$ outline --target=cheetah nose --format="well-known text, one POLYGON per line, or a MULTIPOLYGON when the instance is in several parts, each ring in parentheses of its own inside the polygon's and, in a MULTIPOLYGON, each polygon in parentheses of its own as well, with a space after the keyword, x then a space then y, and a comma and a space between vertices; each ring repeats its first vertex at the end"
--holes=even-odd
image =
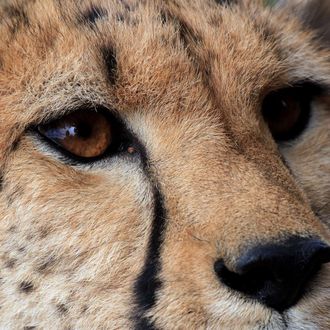
POLYGON ((222 282, 229 287, 243 293, 252 298, 269 307, 281 312, 296 304, 305 292, 307 284, 316 274, 324 263, 330 262, 330 246, 317 239, 294 237, 282 243, 278 244, 268 244, 254 247, 239 258, 235 268, 235 272, 229 270, 222 259, 215 262, 214 267, 215 271, 222 282))

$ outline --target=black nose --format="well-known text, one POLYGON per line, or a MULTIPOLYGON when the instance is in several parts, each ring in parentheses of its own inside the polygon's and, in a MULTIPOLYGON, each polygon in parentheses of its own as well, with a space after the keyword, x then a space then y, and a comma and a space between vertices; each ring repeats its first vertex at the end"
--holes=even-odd
POLYGON ((244 255, 239 258, 235 268, 235 272, 229 270, 226 266, 223 260, 218 260, 214 266, 215 271, 223 283, 233 289, 241 292, 257 300, 263 304, 276 310, 281 312, 297 303, 304 293, 308 282, 317 272, 324 263, 330 262, 330 246, 317 239, 312 239, 298 237, 294 237, 279 244, 270 244, 257 246, 247 251, 244 255))

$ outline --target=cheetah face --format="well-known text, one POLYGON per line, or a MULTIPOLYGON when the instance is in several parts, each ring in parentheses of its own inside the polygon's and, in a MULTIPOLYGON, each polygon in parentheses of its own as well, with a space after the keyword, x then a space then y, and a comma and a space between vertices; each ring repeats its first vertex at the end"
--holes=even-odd
POLYGON ((0 236, 0 327, 19 329, 328 329, 330 325, 330 203, 330 132, 328 4, 320 1, 280 3, 271 8, 256 0, 225 1, 203 0, 138 1, 132 0, 45 0, 25 1, 0 0, 0 213, 1 217, 0 236), (315 9, 314 21, 305 13, 315 9))

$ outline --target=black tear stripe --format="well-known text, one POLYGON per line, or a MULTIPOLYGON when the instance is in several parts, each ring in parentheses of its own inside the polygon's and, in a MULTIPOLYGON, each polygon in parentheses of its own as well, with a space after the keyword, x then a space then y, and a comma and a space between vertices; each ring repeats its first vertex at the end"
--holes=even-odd
POLYGON ((135 329, 142 330, 142 329, 149 330, 155 329, 153 322, 145 316, 146 312, 154 306, 156 301, 156 292, 160 289, 162 284, 158 276, 161 269, 160 254, 161 256, 161 248, 164 238, 164 234, 166 227, 166 210, 164 204, 164 199, 160 190, 155 183, 154 188, 154 212, 151 235, 149 240, 145 262, 143 269, 141 273, 136 280, 134 286, 134 291, 136 302, 136 308, 134 312, 133 320, 135 323, 135 329))
POLYGON ((134 134, 130 132, 131 140, 134 141, 134 146, 139 153, 142 165, 142 170, 152 186, 153 192, 153 200, 154 204, 153 209, 153 217, 151 227, 151 232, 147 246, 147 251, 143 267, 141 272, 137 277, 133 285, 133 290, 135 301, 131 316, 132 321, 136 330, 155 330, 156 328, 154 324, 146 314, 156 303, 156 294, 163 284, 159 278, 159 274, 161 270, 161 263, 160 259, 161 255, 161 249, 163 244, 167 223, 167 214, 165 206, 165 199, 161 191, 160 186, 150 169, 150 164, 147 152, 144 146, 134 134))
POLYGON ((108 80, 113 85, 115 85, 117 78, 117 62, 116 53, 113 47, 112 46, 108 46, 106 47, 102 47, 101 49, 101 53, 106 67, 108 80))
POLYGON ((97 21, 103 18, 107 17, 107 11, 103 8, 97 7, 92 5, 89 9, 82 14, 82 23, 95 25, 97 21))

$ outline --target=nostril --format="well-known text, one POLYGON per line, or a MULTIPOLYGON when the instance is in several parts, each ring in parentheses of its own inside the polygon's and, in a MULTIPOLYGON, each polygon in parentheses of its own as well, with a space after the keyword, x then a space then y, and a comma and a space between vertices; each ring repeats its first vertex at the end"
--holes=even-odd
POLYGON ((266 293, 266 287, 269 291, 272 286, 272 283, 279 283, 283 282, 282 278, 273 273, 270 268, 258 265, 258 267, 249 267, 250 269, 246 271, 242 271, 236 272, 230 271, 226 266, 223 260, 218 260, 214 265, 214 269, 218 276, 224 284, 234 290, 239 291, 264 303, 264 297, 266 293))
POLYGON ((214 269, 221 281, 226 285, 233 289, 241 292, 255 299, 269 307, 282 311, 292 306, 300 299, 304 292, 308 282, 318 271, 324 263, 330 262, 330 247, 321 241, 316 239, 310 239, 295 237, 279 244, 268 244, 255 247, 247 251, 243 256, 239 258, 234 271, 229 270, 223 260, 216 261, 214 265, 214 269))
POLYGON ((240 291, 244 291, 245 284, 242 283, 242 275, 231 271, 227 268, 223 260, 222 259, 217 261, 216 261, 214 265, 214 269, 216 273, 224 284, 225 284, 231 288, 240 291))

